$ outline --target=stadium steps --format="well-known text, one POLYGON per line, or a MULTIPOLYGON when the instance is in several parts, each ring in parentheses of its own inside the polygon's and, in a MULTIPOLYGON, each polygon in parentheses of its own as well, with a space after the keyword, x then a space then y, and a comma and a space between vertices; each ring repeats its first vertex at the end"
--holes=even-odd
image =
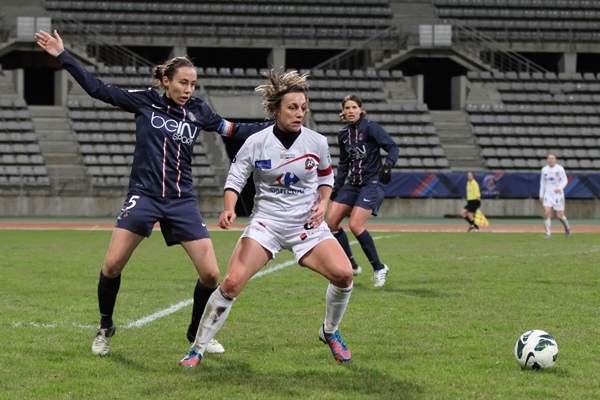
POLYGON ((430 111, 440 142, 450 166, 451 170, 461 171, 468 170, 485 170, 485 161, 481 156, 479 147, 476 138, 472 132, 471 126, 468 121, 467 116, 463 111, 430 111))
POLYGON ((45 161, 46 167, 51 184, 55 191, 61 195, 80 194, 89 190, 90 184, 85 167, 81 162, 81 158, 75 134, 72 129, 66 108, 61 106, 29 106, 30 113, 34 128, 37 135, 41 153, 45 161))

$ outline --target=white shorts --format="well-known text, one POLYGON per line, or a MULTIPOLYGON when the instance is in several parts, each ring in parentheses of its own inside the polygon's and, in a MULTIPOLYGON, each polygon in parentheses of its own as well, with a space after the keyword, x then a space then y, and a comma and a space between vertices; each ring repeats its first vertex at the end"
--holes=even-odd
POLYGON ((550 194, 546 194, 543 199, 543 206, 546 207, 551 207, 556 211, 564 211, 565 207, 565 202, 564 195, 561 193, 554 193, 550 194))
POLYGON ((292 251, 298 263, 301 258, 323 240, 331 239, 335 239, 324 220, 319 227, 307 230, 305 226, 297 225, 283 221, 277 221, 259 218, 251 218, 241 237, 245 237, 250 238, 256 241, 264 248, 271 252, 273 259, 280 250, 285 249, 292 251))

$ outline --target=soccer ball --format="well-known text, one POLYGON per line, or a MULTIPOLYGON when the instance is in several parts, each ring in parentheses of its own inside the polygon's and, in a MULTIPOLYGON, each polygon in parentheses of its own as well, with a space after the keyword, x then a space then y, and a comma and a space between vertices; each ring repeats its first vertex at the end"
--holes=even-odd
POLYGON ((521 335, 516 343, 514 351, 515 357, 522 369, 532 369, 534 370, 551 368, 556 362, 558 355, 558 347, 555 339, 545 331, 539 330, 530 330, 521 335))

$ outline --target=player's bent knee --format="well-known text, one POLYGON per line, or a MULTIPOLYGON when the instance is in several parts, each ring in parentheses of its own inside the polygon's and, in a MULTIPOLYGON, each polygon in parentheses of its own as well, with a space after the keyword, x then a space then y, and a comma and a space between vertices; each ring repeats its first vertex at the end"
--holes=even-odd
POLYGON ((356 236, 359 236, 365 229, 363 224, 358 224, 351 221, 349 221, 349 228, 352 233, 356 236))
POLYGON ((201 273, 200 275, 200 279, 203 285, 207 287, 215 287, 218 285, 220 276, 218 269, 216 271, 212 271, 208 273, 201 273))
POLYGON ((243 288, 243 285, 235 279, 229 276, 227 276, 223 281, 220 286, 220 290, 228 296, 234 298, 238 296, 241 292, 243 288))
POLYGON ((351 267, 349 268, 337 269, 331 273, 331 280, 330 278, 331 283, 338 287, 347 287, 351 285, 354 277, 351 267))
POLYGON ((334 285, 341 288, 345 288, 350 286, 353 282, 353 275, 351 274, 348 276, 344 276, 340 277, 337 279, 332 279, 331 282, 334 285))
POLYGON ((107 259, 104 264, 102 268, 102 271, 105 276, 109 278, 114 278, 120 275, 126 263, 127 262, 118 262, 114 260, 108 259, 107 259))

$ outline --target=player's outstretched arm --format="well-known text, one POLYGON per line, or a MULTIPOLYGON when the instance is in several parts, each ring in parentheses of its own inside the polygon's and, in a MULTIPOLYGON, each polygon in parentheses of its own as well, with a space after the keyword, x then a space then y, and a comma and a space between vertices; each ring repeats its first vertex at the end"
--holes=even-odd
POLYGON ((54 30, 54 36, 42 30, 41 30, 33 35, 36 40, 38 45, 39 46, 51 55, 55 57, 64 51, 64 47, 63 42, 56 30, 54 30))

